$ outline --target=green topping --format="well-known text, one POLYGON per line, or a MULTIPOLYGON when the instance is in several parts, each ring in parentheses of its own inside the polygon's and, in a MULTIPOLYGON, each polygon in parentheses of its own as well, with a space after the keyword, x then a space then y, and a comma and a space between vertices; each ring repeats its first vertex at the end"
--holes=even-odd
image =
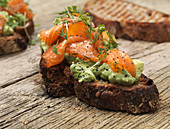
POLYGON ((10 35, 14 33, 14 29, 19 26, 22 26, 24 24, 24 20, 27 21, 29 20, 25 17, 25 16, 20 13, 15 14, 15 16, 9 15, 8 16, 8 12, 4 11, 0 11, 0 15, 5 16, 3 17, 7 20, 5 24, 4 29, 2 34, 5 35, 10 35))
POLYGON ((7 7, 8 1, 9 0, 0 0, 0 7, 7 7))
POLYGON ((59 54, 57 51, 56 45, 53 45, 52 50, 55 54, 59 54))
POLYGON ((67 7, 67 10, 57 13, 58 14, 63 16, 60 17, 67 17, 72 19, 73 17, 72 13, 76 13, 80 14, 81 12, 81 11, 77 9, 77 6, 73 6, 71 7, 67 7))
POLYGON ((55 18, 55 20, 53 22, 54 25, 57 25, 62 23, 61 18, 55 18))
POLYGON ((37 36, 37 38, 39 41, 39 45, 41 49, 42 52, 48 51, 46 50, 50 47, 47 45, 46 44, 46 43, 41 40, 40 35, 39 33, 37 36))
POLYGON ((69 63, 71 66, 72 62, 76 63, 80 63, 85 64, 89 66, 91 66, 95 63, 90 62, 86 60, 81 60, 80 58, 72 56, 68 53, 65 53, 65 57, 64 58, 66 59, 67 63, 69 63))
POLYGON ((96 81, 96 78, 94 74, 90 68, 87 68, 88 65, 86 64, 78 63, 74 63, 74 61, 70 67, 72 73, 73 72, 75 76, 74 75, 75 79, 78 79, 78 82, 81 82, 79 83, 83 82, 87 82, 96 81))
POLYGON ((136 74, 135 78, 138 79, 142 73, 142 72, 144 69, 144 63, 138 60, 134 59, 133 61, 136 67, 136 74))
POLYGON ((14 33, 14 28, 18 26, 18 22, 16 22, 15 18, 13 16, 9 15, 8 14, 6 11, 0 11, 0 15, 4 16, 4 17, 6 20, 6 22, 4 26, 3 33, 1 34, 5 35, 9 35, 14 33))
POLYGON ((23 26, 25 21, 26 23, 28 20, 24 15, 18 12, 19 13, 16 13, 14 17, 16 21, 16 23, 17 21, 19 26, 23 26))
POLYGON ((104 45, 106 46, 107 50, 107 51, 113 49, 114 48, 118 48, 118 43, 114 41, 114 40, 111 34, 107 32, 108 38, 109 36, 109 42, 108 40, 104 40, 104 45))
POLYGON ((103 63, 99 68, 100 74, 101 72, 100 77, 105 80, 109 80, 109 82, 114 83, 126 85, 132 85, 136 80, 136 78, 132 77, 130 73, 126 70, 123 70, 122 73, 117 73, 112 71, 109 65, 105 63, 103 63))

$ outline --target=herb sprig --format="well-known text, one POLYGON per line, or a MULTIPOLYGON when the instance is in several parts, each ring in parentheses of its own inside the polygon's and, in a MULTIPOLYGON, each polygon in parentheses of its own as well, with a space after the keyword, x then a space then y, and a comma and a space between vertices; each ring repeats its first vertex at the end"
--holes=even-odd
POLYGON ((8 1, 9 0, 0 0, 0 7, 7 7, 8 1))
POLYGON ((25 16, 23 23, 24 22, 23 24, 25 25, 23 25, 26 36, 27 37, 29 41, 28 44, 33 45, 34 45, 37 40, 36 39, 32 39, 29 34, 26 27, 26 23, 28 20, 26 17, 26 13, 24 13, 24 17, 25 16))
POLYGON ((53 45, 52 50, 54 53, 58 55, 59 54, 56 47, 58 44, 59 40, 57 40, 57 44, 55 45, 53 45))
POLYGON ((56 14, 63 15, 59 17, 66 17, 73 18, 73 13, 76 13, 81 14, 81 11, 77 9, 77 6, 74 6, 70 7, 66 7, 68 8, 64 10, 66 11, 63 11, 56 14))

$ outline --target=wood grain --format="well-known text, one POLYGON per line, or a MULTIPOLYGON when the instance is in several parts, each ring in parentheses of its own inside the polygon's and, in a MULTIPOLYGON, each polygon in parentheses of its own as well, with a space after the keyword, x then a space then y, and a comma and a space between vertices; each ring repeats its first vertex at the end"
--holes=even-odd
MULTIPOLYGON (((35 46, 31 46, 25 51, 19 53, 3 56, 0 57, 0 69, 1 73, 0 86, 0 128, 40 128, 48 129, 49 128, 62 128, 60 129, 80 128, 94 129, 102 128, 106 129, 111 128, 122 129, 131 128, 146 128, 150 129, 155 128, 163 128, 165 129, 170 128, 170 61, 170 42, 158 44, 153 42, 136 41, 132 42, 127 40, 117 39, 120 44, 119 48, 125 51, 134 58, 142 60, 145 64, 144 74, 154 80, 160 93, 160 108, 156 112, 142 115, 134 115, 122 112, 104 111, 88 105, 78 100, 75 96, 58 98, 51 98, 41 89, 38 71, 38 65, 41 53, 37 42, 35 46)), ((82 8, 86 1, 74 0, 64 0, 60 1, 48 0, 30 0, 30 5, 35 14, 35 23, 40 23, 33 36, 34 38, 39 33, 41 29, 46 29, 52 26, 52 22, 55 17, 57 11, 61 11, 66 6, 76 4, 82 8)), ((166 0, 160 2, 159 0, 136 0, 135 2, 144 6, 159 10, 170 14, 170 8, 169 10, 170 3, 166 0)))

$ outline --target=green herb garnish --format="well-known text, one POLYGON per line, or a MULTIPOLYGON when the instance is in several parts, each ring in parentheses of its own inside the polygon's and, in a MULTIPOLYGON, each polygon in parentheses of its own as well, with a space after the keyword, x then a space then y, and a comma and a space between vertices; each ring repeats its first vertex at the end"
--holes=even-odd
POLYGON ((8 1, 9 0, 0 0, 0 7, 7 7, 8 1))
POLYGON ((57 50, 56 46, 58 45, 59 41, 58 39, 56 44, 57 45, 53 45, 52 50, 55 54, 59 54, 57 51, 57 50))
POLYGON ((53 45, 52 50, 55 54, 59 54, 57 51, 56 45, 53 45))
POLYGON ((28 20, 26 17, 26 13, 24 14, 25 18, 23 19, 24 21, 23 22, 24 26, 24 30, 27 38, 28 38, 29 41, 28 44, 33 45, 35 45, 35 43, 37 40, 36 39, 32 39, 29 34, 26 27, 26 23, 28 20))
POLYGON ((57 14, 62 15, 64 15, 65 18, 66 16, 70 18, 74 18, 73 17, 72 13, 76 13, 80 14, 82 12, 78 10, 77 11, 77 6, 73 6, 71 7, 67 7, 67 10, 57 13, 57 14))
POLYGON ((114 42, 113 36, 109 33, 107 31, 107 34, 109 38, 109 46, 110 44, 109 48, 112 49, 113 48, 117 48, 118 46, 118 44, 115 40, 114 42))

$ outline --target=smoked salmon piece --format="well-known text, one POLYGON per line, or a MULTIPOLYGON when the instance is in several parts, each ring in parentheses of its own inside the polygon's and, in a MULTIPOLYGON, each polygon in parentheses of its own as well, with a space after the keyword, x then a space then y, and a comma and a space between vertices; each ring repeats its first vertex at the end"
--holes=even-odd
POLYGON ((58 24, 60 25, 55 25, 55 26, 47 30, 42 30, 40 33, 40 37, 42 41, 43 41, 48 45, 50 45, 55 42, 58 38, 60 33, 63 28, 63 24, 58 24))
POLYGON ((111 68, 114 72, 121 73, 123 69, 127 70, 133 77, 136 75, 136 67, 134 63, 128 54, 123 51, 122 51, 118 49, 113 49, 108 51, 107 50, 107 55, 105 59, 102 60, 103 63, 105 63, 109 64, 111 68))
POLYGON ((55 54, 52 49, 52 47, 49 47, 47 51, 42 55, 42 59, 43 58, 47 61, 46 66, 49 67, 59 64, 64 60, 64 56, 66 48, 69 43, 81 42, 85 40, 85 38, 78 36, 71 36, 66 40, 65 40, 57 45, 56 46, 58 54, 55 54))
POLYGON ((75 22, 77 23, 73 23, 69 26, 68 33, 68 37, 72 35, 79 36, 83 36, 81 37, 87 38, 85 32, 87 32, 86 27, 87 29, 87 27, 84 22, 75 22))
POLYGON ((28 7, 26 3, 22 0, 12 0, 8 2, 8 6, 11 12, 14 13, 20 12, 21 14, 26 15, 26 16, 30 21, 32 19, 34 15, 30 9, 28 7))
POLYGON ((82 42, 72 43, 68 44, 67 49, 66 47, 66 52, 75 57, 78 57, 83 60, 89 60, 87 61, 91 62, 89 61, 96 62, 99 60, 99 54, 95 48, 94 49, 92 42, 90 40, 86 40, 82 42))
MULTIPOLYGON (((40 33, 41 40, 45 42, 47 45, 51 45, 52 44, 58 39, 61 34, 62 29, 63 29, 64 35, 65 37, 66 33, 66 28, 67 27, 63 26, 63 24, 60 24, 56 25, 50 29, 46 30, 42 30, 40 33)), ((85 22, 77 22, 75 23, 68 23, 68 33, 67 37, 74 36, 79 36, 83 37, 87 39, 86 34, 85 34, 87 26, 83 23, 85 22)))

